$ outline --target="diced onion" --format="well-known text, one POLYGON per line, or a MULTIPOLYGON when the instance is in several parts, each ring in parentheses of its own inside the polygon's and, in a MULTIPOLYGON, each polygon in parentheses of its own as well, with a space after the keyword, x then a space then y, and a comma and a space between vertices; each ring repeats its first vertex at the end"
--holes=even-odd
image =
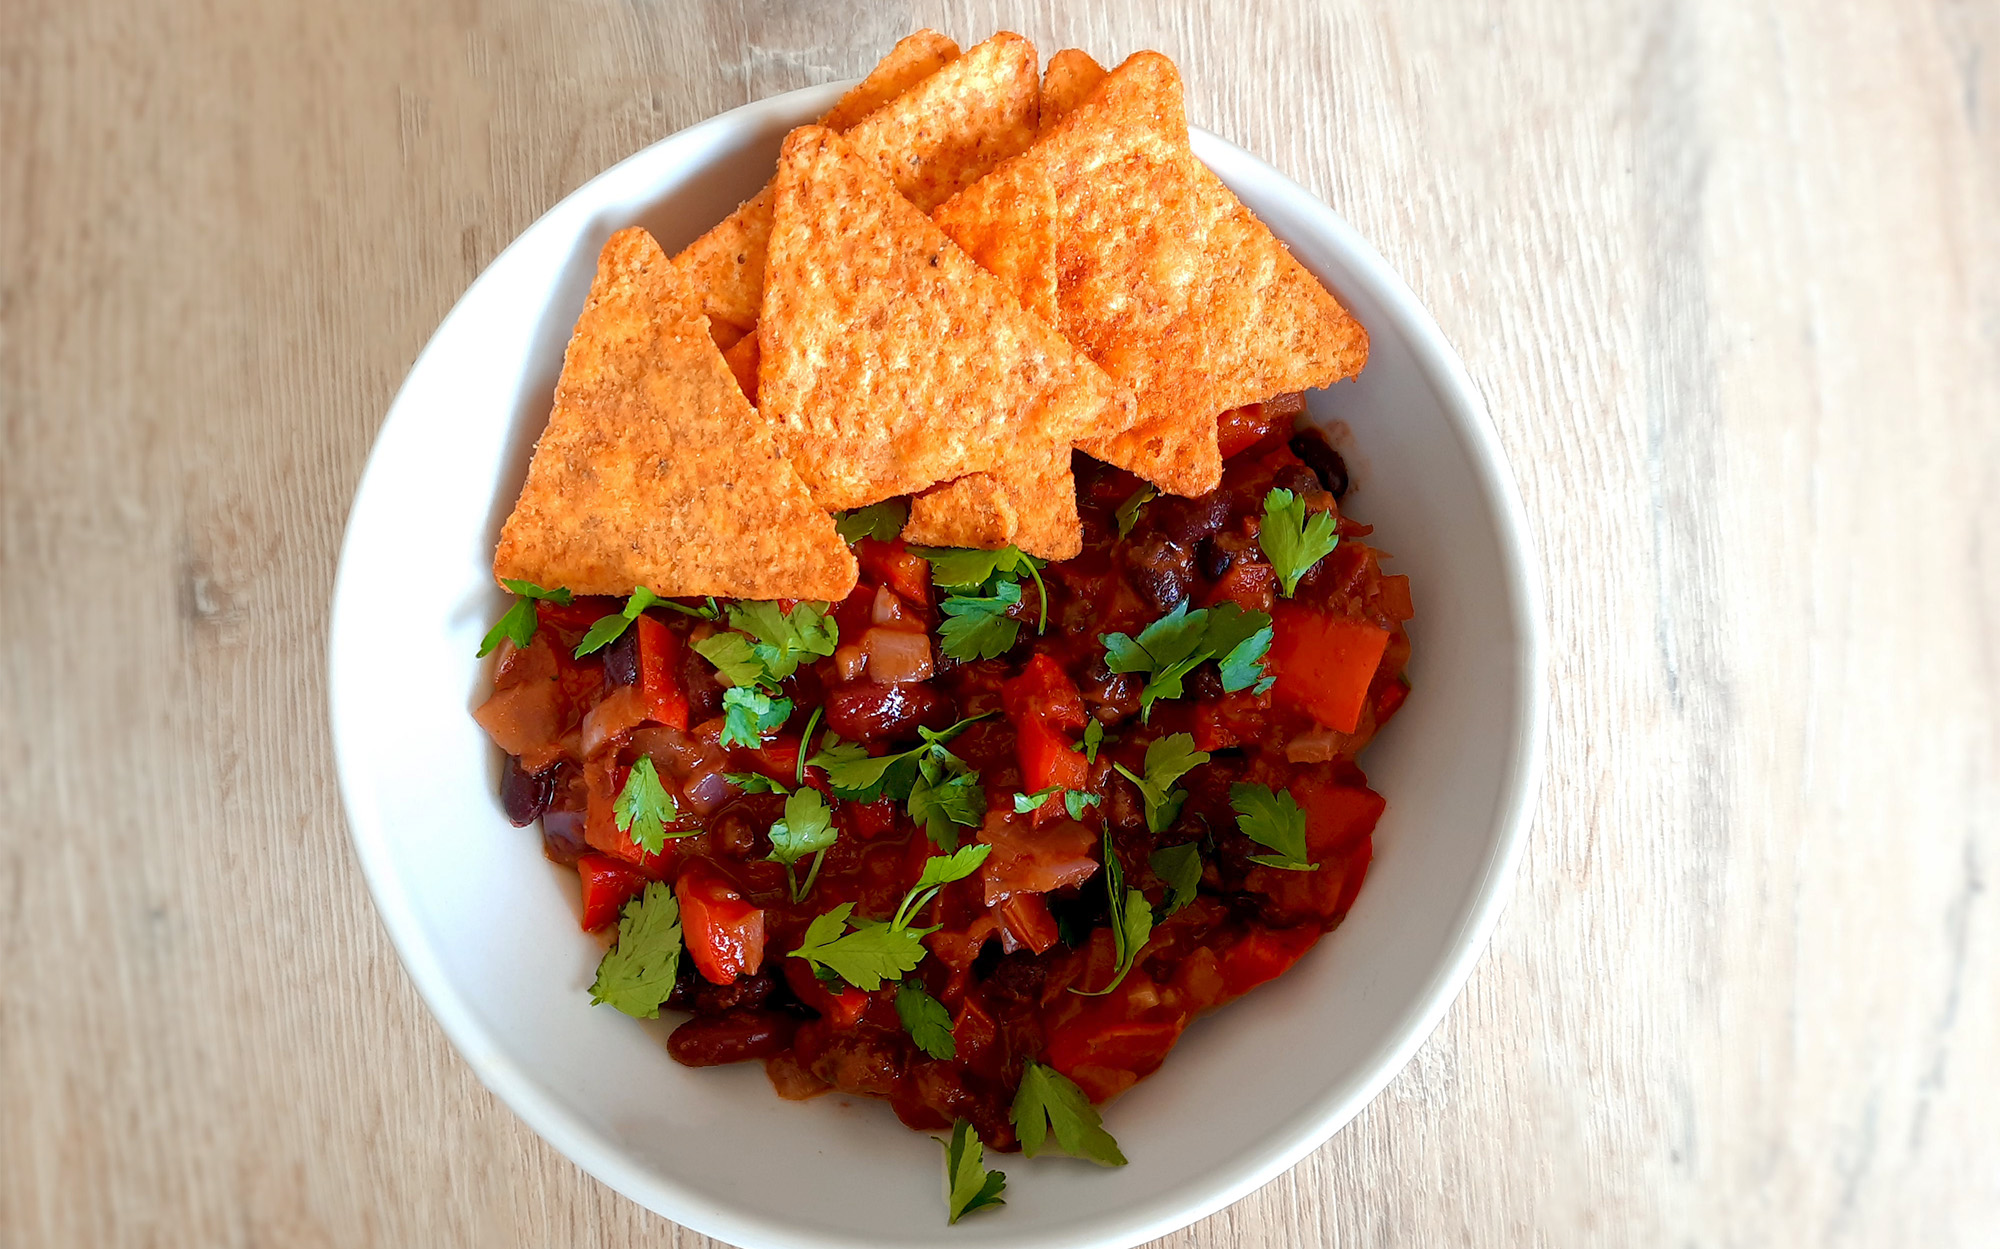
POLYGON ((858 642, 866 653, 867 672, 870 680, 885 684, 928 680, 934 673, 929 635, 878 626, 865 631, 858 642))
POLYGON ((851 682, 861 680, 866 673, 868 664, 868 653, 859 642, 838 645, 833 658, 842 682, 851 682))
POLYGON ((1302 733, 1292 738, 1286 745, 1286 758, 1290 763, 1314 763, 1330 761, 1337 757, 1340 735, 1335 730, 1320 728, 1302 733))

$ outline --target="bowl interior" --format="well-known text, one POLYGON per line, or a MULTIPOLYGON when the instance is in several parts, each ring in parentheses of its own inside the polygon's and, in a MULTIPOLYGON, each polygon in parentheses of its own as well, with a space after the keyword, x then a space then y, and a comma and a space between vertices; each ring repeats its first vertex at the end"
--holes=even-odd
MULTIPOLYGON (((837 87, 785 95, 724 115, 644 150, 574 193, 523 234, 470 288, 419 358, 385 423, 352 510, 333 608, 330 689, 338 766, 354 841, 384 921, 428 1004, 483 1081, 570 1158, 634 1199, 690 1227, 744 1246, 930 1246, 945 1236, 940 1147, 899 1125, 885 1105, 831 1095, 801 1105, 777 1099, 757 1065, 697 1071, 676 1066, 661 1044, 672 1020, 645 1025, 587 1003, 600 944, 577 929, 575 876, 541 858, 537 831, 511 828, 495 800, 500 758, 469 716, 490 677, 473 652, 504 604, 489 575, 492 546, 520 482, 601 244, 615 228, 644 223, 672 253, 763 183, 784 130, 822 111, 837 87)), ((1109 1108, 1107 1120, 1132 1163, 1116 1172, 1060 1158, 1006 1159, 1009 1205, 949 1230, 955 1245, 1121 1246, 1168 1232, 1261 1185, 1345 1123, 1393 1075, 1437 1022, 1485 940, 1532 805, 1540 742, 1539 605, 1518 502, 1474 389, 1428 317, 1379 257, 1325 206, 1243 151, 1198 131, 1196 149, 1371 331, 1372 359, 1362 378, 1311 396, 1311 418, 1334 430, 1355 472, 1350 506, 1414 583, 1413 698, 1362 763, 1389 803, 1370 877, 1346 923, 1287 976, 1191 1027, 1165 1068, 1109 1108)))

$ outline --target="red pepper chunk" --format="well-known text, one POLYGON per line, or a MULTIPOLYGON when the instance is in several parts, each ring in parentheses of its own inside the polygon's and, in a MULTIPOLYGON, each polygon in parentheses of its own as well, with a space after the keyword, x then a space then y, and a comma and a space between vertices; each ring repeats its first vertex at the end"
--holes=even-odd
POLYGON ((641 892, 647 882, 646 877, 629 865, 604 854, 590 853, 579 857, 576 864, 581 886, 582 908, 581 924, 585 931, 595 931, 617 920, 626 903, 641 892))
MULTIPOLYGON (((1016 748, 1025 792, 1034 793, 1049 789, 1078 790, 1086 787, 1087 763, 1065 731, 1084 728, 1087 716, 1076 684, 1060 665, 1046 654, 1036 653, 1019 675, 1002 684, 1002 705, 1016 730, 1016 748)), ((1036 812, 1037 816, 1060 809, 1060 803, 1049 802, 1036 812)))
POLYGON ((931 568, 928 560, 910 551, 899 538, 886 542, 864 537, 854 548, 862 572, 878 584, 886 585, 908 602, 927 607, 931 604, 931 568))
POLYGON ((686 947, 698 971, 711 983, 725 985, 758 969, 763 961, 765 942, 765 911, 751 905, 702 860, 693 860, 675 884, 686 947))
POLYGON ((1341 732, 1354 732, 1372 680, 1391 637, 1388 631, 1362 621, 1328 615, 1292 604, 1279 604, 1273 610, 1274 637, 1269 658, 1278 671, 1274 693, 1281 700, 1301 708, 1323 726, 1341 732))
POLYGON ((638 683, 641 699, 650 720, 684 731, 689 727, 689 702, 675 675, 681 666, 682 646, 680 635, 650 615, 642 615, 636 622, 637 637, 638 683))
POLYGON ((1255 927, 1222 955, 1220 968, 1226 996, 1232 999, 1283 974, 1319 940, 1323 931, 1318 924, 1303 924, 1295 927, 1278 929, 1255 927))

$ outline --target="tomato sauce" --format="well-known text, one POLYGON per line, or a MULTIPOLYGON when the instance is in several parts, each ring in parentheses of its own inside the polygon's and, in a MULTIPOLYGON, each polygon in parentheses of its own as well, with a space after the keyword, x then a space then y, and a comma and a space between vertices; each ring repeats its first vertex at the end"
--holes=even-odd
MULTIPOLYGON (((651 879, 674 883, 688 946, 668 1008, 688 1013, 667 1044, 673 1058, 693 1066, 762 1059, 779 1094, 798 1099, 831 1089, 884 1098, 909 1127, 935 1132, 967 1118, 990 1148, 1017 1147, 1008 1109, 1027 1061, 1048 1063, 1101 1103, 1157 1069, 1192 1018, 1284 973, 1348 912, 1369 868, 1372 831, 1384 808, 1354 759, 1406 699, 1408 580, 1383 573, 1364 526, 1337 515, 1346 466, 1314 433, 1292 434, 1296 395, 1224 415, 1225 478, 1209 496, 1150 500, 1121 537, 1116 514, 1144 483, 1080 455, 1075 463, 1086 544, 1078 557, 1046 568, 1047 622, 1033 582, 1009 614, 1023 623, 1015 647, 1002 657, 959 663, 938 649, 939 599, 927 561, 895 541, 860 541, 860 586, 833 610, 843 650, 805 664, 784 684, 793 716, 756 749, 720 746, 723 683, 692 645, 725 625, 654 607, 608 649, 578 660, 572 653, 590 624, 621 609, 616 599, 539 602, 537 635, 527 648, 503 647, 492 698, 476 715, 509 755, 501 796, 516 824, 542 820, 547 856, 578 868, 585 928, 604 929, 651 879), (913 1043, 895 1011, 896 982, 872 992, 823 982, 793 950, 816 915, 851 901, 857 916, 888 917, 937 849, 898 802, 827 799, 838 832, 804 901, 794 902, 786 870, 767 856, 783 795, 747 792, 724 774, 756 773, 793 787, 814 709, 819 727, 878 752, 916 745, 918 733, 984 714, 949 743, 978 773, 989 804, 985 827, 959 830, 994 847, 979 874, 948 885, 920 915, 929 954, 911 975, 950 1011, 957 1056, 933 1059, 913 1043), (1227 693, 1213 661, 1187 675, 1183 698, 1157 700, 1141 722, 1142 674, 1111 672, 1100 634, 1139 632, 1176 606, 1225 602, 1273 616, 1268 689, 1227 693), (1107 994, 1117 963, 1101 857, 1106 830, 1130 886, 1157 905, 1168 889, 1148 862, 1158 848, 1198 843, 1203 870, 1197 897, 1155 926, 1129 973, 1107 994), (1285 597, 1256 537, 1267 493, 1276 485, 1337 517, 1340 541, 1285 597), (1248 780, 1288 792, 1305 814, 1310 873, 1259 865, 1230 805, 1230 785, 1248 780), (1114 765, 1142 774, 1148 743, 1181 732, 1213 756, 1179 780, 1187 799, 1165 833, 1149 832, 1140 791, 1114 765), (616 826, 611 805, 639 757, 649 757, 681 809, 662 852, 647 854, 616 826), (895 682, 870 679, 849 649, 873 629, 902 634, 895 682), (1075 818, 1059 799, 1018 815, 1012 799, 1053 787, 1098 797, 1075 818), (1091 721, 1105 732, 1094 760, 1078 748, 1091 721)), ((827 791, 825 775, 807 767, 803 783, 827 791)))

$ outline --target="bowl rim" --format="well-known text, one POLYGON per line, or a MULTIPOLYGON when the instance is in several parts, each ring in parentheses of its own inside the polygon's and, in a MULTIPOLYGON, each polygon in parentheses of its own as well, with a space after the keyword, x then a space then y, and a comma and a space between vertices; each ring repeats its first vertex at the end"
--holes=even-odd
MULTIPOLYGON (((1521 692, 1486 858, 1451 941, 1451 954, 1436 967, 1392 1033, 1365 1066, 1365 1076, 1311 1099, 1263 1145, 1212 1171, 1206 1184, 1110 1220, 1094 1219, 1071 1236, 1038 1235, 1036 1245, 1075 1249, 1120 1249, 1174 1232, 1243 1198, 1283 1173, 1345 1126, 1400 1072, 1438 1026, 1484 952, 1511 887, 1537 806, 1545 748, 1547 645, 1543 589, 1528 516, 1481 391, 1425 306, 1381 254, 1333 209, 1265 160, 1205 129, 1189 126, 1195 153, 1213 169, 1223 165, 1257 180, 1261 192, 1315 222, 1404 333, 1419 369, 1436 391, 1484 494, 1510 597, 1509 623, 1522 644, 1512 662, 1521 692)), ((341 742, 360 727, 361 709, 344 705, 341 623, 353 568, 356 514, 411 385, 451 323, 477 302, 489 277, 528 237, 672 144, 699 148, 719 136, 812 114, 853 83, 849 81, 779 93, 723 112, 648 144, 565 194, 495 256, 448 310, 413 361, 377 432, 350 502, 328 613, 327 671, 330 730, 345 824, 378 916, 426 1007, 482 1084, 556 1150, 623 1196, 699 1234, 757 1249, 875 1249, 874 1242, 838 1234, 809 1234, 740 1206, 731 1209, 627 1158, 626 1151, 572 1114, 499 1046, 427 942, 404 883, 394 872, 382 830, 357 820, 359 782, 346 764, 341 742)))

